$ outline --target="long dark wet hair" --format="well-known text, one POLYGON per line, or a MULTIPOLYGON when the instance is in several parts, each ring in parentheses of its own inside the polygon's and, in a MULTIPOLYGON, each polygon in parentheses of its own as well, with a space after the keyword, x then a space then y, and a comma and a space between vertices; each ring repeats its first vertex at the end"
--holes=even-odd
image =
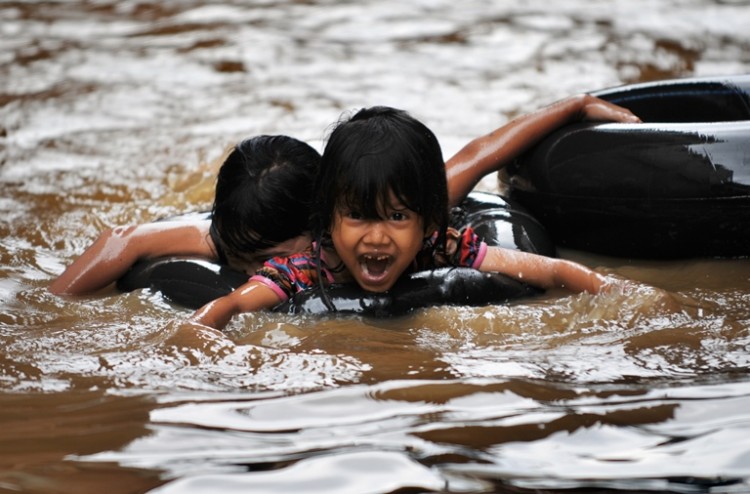
POLYGON ((317 240, 319 265, 319 249, 321 245, 330 245, 330 231, 336 210, 342 208, 355 211, 370 219, 383 218, 392 193, 399 202, 423 218, 426 237, 437 230, 436 248, 444 246, 449 214, 446 172, 441 149, 434 132, 404 111, 388 107, 378 106, 360 110, 347 120, 340 121, 330 135, 322 157, 319 172, 315 181, 311 223, 312 233, 317 240))
POLYGON ((309 232, 309 219, 312 190, 311 185, 320 165, 320 154, 309 145, 292 137, 280 135, 273 136, 261 135, 238 143, 222 164, 217 179, 215 198, 212 210, 211 236, 221 257, 231 256, 241 258, 284 241, 309 232))
POLYGON ((335 211, 339 208, 355 210, 368 219, 383 218, 383 208, 389 204, 391 192, 406 207, 422 216, 426 228, 431 227, 438 231, 442 240, 448 225, 448 202, 446 174, 441 149, 436 137, 427 127, 404 111, 388 107, 378 106, 360 110, 349 119, 341 121, 331 133, 324 151, 315 184, 314 205, 312 209, 311 226, 315 238, 325 238, 329 233, 335 211))

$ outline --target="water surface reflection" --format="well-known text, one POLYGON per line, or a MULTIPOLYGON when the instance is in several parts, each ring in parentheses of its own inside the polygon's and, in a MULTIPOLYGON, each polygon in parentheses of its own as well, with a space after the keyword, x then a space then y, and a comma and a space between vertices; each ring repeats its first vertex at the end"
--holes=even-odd
MULTIPOLYGON (((162 485, 163 492, 500 492, 622 491, 739 492, 750 490, 748 351, 750 347, 750 264, 747 259, 656 262, 603 258, 572 251, 562 255, 673 292, 682 305, 677 312, 666 311, 645 291, 626 296, 552 295, 507 306, 429 309, 394 321, 248 314, 232 325, 225 338, 184 332, 175 321, 188 313, 145 291, 66 300, 47 294, 46 285, 106 227, 208 208, 212 197, 214 162, 226 145, 258 133, 286 133, 320 146, 329 125, 345 110, 379 103, 405 108, 434 128, 447 154, 514 116, 573 93, 626 83, 668 77, 750 73, 750 14, 744 2, 723 0, 616 1, 432 2, 231 1, 131 2, 0 1, 0 388, 0 489, 25 492, 145 492, 162 485)), ((497 180, 489 176, 479 187, 494 191, 497 180)))

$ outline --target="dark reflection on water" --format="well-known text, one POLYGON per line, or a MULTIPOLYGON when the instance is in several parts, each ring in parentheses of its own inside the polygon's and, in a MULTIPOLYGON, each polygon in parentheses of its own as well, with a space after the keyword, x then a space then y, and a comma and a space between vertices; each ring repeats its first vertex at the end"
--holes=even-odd
MULTIPOLYGON (((147 292, 118 295, 112 291, 71 301, 49 296, 44 287, 106 227, 209 207, 216 159, 228 144, 257 133, 288 133, 319 147, 327 129, 343 110, 384 103, 410 110, 435 130, 447 155, 511 117, 576 92, 664 77, 750 73, 750 12, 744 2, 707 0, 526 2, 331 2, 327 1, 127 2, 0 2, 0 387, 0 490, 28 492, 145 492, 163 485, 163 492, 587 492, 745 492, 750 490, 750 384, 750 265, 747 260, 652 262, 603 258, 572 251, 563 255, 674 293, 681 310, 670 312, 646 289, 626 296, 555 295, 510 306, 430 309, 396 321, 249 315, 232 324, 224 340, 186 331, 174 322, 188 313, 147 292)), ((492 176, 479 186, 495 189, 492 176)))

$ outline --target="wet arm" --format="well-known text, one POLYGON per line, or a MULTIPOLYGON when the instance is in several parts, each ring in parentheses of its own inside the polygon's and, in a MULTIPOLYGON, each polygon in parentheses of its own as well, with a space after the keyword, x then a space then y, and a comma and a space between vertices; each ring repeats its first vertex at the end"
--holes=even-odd
POLYGON ((485 175, 501 169, 552 131, 568 123, 580 120, 594 120, 636 123, 641 121, 628 110, 590 95, 584 94, 565 99, 537 111, 517 118, 488 134, 473 140, 446 162, 446 171, 448 179, 450 205, 454 206, 461 202, 485 175))
POLYGON ((580 264, 570 261, 496 247, 490 247, 479 269, 485 272, 498 272, 535 286, 543 288, 563 288, 577 293, 584 292, 595 294, 600 292, 605 286, 612 282, 608 278, 580 264))
POLYGON ((49 285, 49 290, 54 294, 76 295, 94 292, 107 286, 117 280, 138 260, 169 255, 193 255, 208 258, 215 258, 214 246, 208 235, 210 221, 203 220, 195 222, 158 222, 140 225, 117 227, 103 232, 97 240, 56 279, 49 285))
POLYGON ((251 312, 272 308, 281 301, 280 297, 270 288, 258 282, 250 281, 229 294, 213 301, 200 308, 191 316, 190 321, 216 329, 223 329, 236 314, 251 312))

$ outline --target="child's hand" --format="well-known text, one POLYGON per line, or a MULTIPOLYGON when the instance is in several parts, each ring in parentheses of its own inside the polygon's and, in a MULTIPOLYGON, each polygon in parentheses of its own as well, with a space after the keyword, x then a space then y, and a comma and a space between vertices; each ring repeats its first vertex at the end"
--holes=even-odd
POLYGON ((201 358, 216 360, 224 358, 234 353, 236 345, 221 331, 199 324, 190 321, 174 320, 164 330, 161 336, 162 340, 160 345, 164 350, 177 353, 185 357, 193 364, 198 364, 201 358))
POLYGON ((580 111, 580 120, 587 121, 606 121, 622 123, 641 123, 641 119, 625 108, 606 101, 591 95, 587 94, 583 96, 582 107, 580 111))
POLYGON ((665 290, 649 285, 632 280, 621 278, 611 275, 607 275, 605 283, 602 287, 600 292, 601 294, 627 298, 635 298, 645 305, 652 307, 658 306, 661 308, 670 312, 675 312, 681 309, 682 305, 673 294, 665 290))

